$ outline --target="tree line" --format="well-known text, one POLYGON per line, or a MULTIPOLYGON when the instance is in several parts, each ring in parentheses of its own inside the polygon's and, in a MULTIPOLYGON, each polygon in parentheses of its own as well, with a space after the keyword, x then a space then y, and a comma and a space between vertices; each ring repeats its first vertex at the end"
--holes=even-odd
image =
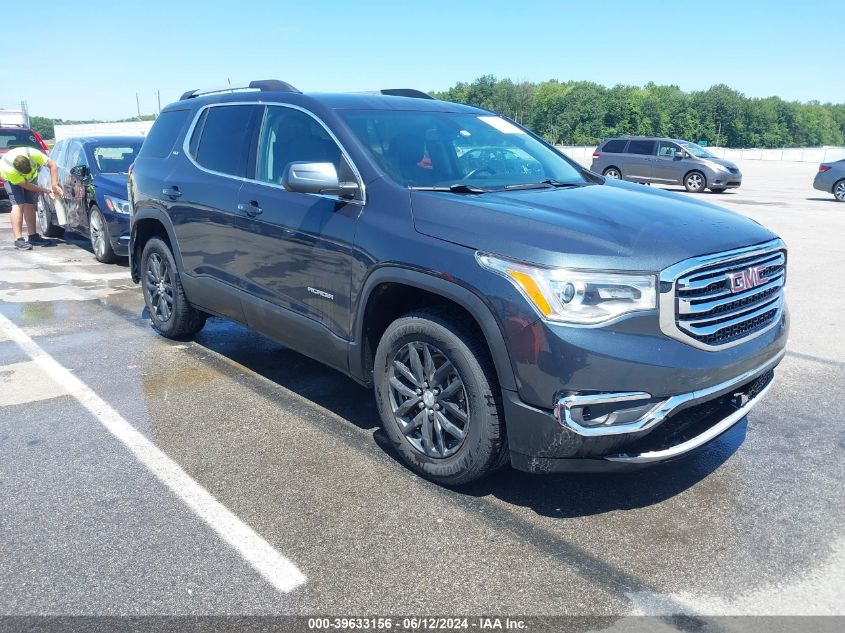
POLYGON ((615 86, 610 88, 588 81, 515 82, 509 79, 498 80, 491 74, 469 83, 460 82, 445 91, 431 93, 437 98, 482 107, 504 115, 524 125, 550 142, 565 145, 593 145, 609 135, 648 135, 678 138, 729 147, 759 147, 764 148, 845 145, 845 103, 787 102, 778 97, 750 98, 722 83, 703 91, 685 92, 675 85, 615 86))

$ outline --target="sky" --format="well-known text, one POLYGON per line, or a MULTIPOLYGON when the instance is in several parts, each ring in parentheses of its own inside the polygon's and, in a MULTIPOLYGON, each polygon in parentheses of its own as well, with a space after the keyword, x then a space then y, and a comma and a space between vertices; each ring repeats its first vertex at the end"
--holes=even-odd
POLYGON ((588 80, 607 85, 675 84, 684 90, 700 90, 721 82, 751 97, 779 96, 787 100, 845 102, 845 86, 841 74, 845 46, 835 0, 768 1, 608 0, 597 1, 399 0, 243 0, 237 3, 212 0, 132 1, 52 0, 30 3, 9 1, 3 10, 2 58, 16 63, 0 67, 0 108, 17 108, 26 99, 30 114, 67 119, 118 119, 136 115, 136 92, 142 114, 155 112, 159 90, 162 107, 187 90, 269 78, 284 79, 304 92, 352 91, 394 87, 440 90, 487 74, 515 80, 588 80), (13 8, 25 15, 12 18, 13 8))

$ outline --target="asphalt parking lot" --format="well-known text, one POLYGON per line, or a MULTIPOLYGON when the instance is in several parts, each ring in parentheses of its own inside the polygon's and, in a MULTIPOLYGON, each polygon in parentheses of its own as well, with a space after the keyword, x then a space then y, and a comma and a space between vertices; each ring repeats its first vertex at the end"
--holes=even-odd
POLYGON ((84 240, 71 238, 30 252, 13 251, 8 214, 0 215, 0 600, 0 614, 419 614, 621 615, 632 614, 845 614, 845 338, 844 334, 845 206, 811 187, 816 164, 743 162, 743 188, 701 197, 751 217, 783 236, 790 249, 787 297, 792 317, 792 337, 773 389, 747 420, 691 459, 635 474, 531 476, 506 468, 491 479, 456 490, 437 487, 408 472, 387 449, 371 394, 345 377, 246 329, 214 318, 192 343, 169 342, 150 330, 140 290, 130 282, 127 265, 98 265, 84 240))

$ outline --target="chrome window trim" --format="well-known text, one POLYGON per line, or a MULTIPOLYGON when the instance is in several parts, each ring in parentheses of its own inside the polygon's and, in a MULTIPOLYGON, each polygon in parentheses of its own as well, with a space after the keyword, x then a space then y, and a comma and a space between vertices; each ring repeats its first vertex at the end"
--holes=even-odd
MULTIPOLYGON (((254 101, 237 101, 206 104, 198 108, 192 121, 186 133, 181 147, 182 151, 194 167, 206 173, 227 178, 244 183, 255 183, 278 189, 290 193, 301 193, 288 191, 284 186, 277 184, 246 177, 241 177, 209 169, 204 167, 198 163, 189 151, 190 141, 196 126, 204 111, 210 108, 228 106, 244 106, 285 107, 302 112, 314 119, 328 134, 337 145, 350 166, 357 180, 360 190, 361 199, 346 199, 336 195, 304 193, 300 195, 306 195, 329 199, 336 201, 364 206, 366 202, 366 186, 360 172, 345 147, 327 125, 317 116, 307 109, 297 105, 263 100, 254 101)), ((264 120, 262 119, 259 135, 259 142, 264 120)), ((178 150, 172 153, 178 154, 178 150)))
POLYGON ((728 392, 735 387, 751 381, 775 367, 785 355, 785 350, 781 350, 773 357, 764 363, 737 376, 712 386, 691 392, 676 395, 659 402, 639 419, 631 422, 614 426, 596 427, 583 426, 572 418, 571 411, 573 407, 601 403, 610 403, 622 401, 634 401, 651 398, 647 392, 630 392, 567 396, 559 399, 554 408, 554 415, 560 425, 584 437, 596 437, 634 433, 647 430, 657 425, 679 409, 693 406, 698 402, 718 397, 728 392))
POLYGON ((677 263, 663 270, 659 275, 658 291, 659 323, 660 329, 665 335, 705 351, 721 351, 748 342, 768 332, 781 324, 785 304, 784 295, 780 295, 776 307, 777 311, 771 323, 759 330, 734 341, 717 345, 710 345, 702 342, 687 334, 676 325, 676 287, 679 278, 695 270, 709 265, 725 263, 755 256, 761 256, 779 251, 786 251, 786 245, 779 237, 764 243, 732 250, 691 258, 677 263))

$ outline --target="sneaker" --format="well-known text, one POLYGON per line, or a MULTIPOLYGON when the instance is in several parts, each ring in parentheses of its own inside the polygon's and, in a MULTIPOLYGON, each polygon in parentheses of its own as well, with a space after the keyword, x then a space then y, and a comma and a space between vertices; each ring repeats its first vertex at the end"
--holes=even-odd
POLYGON ((29 235, 28 240, 29 244, 36 246, 42 246, 46 245, 51 244, 51 241, 41 237, 38 233, 29 235))
POLYGON ((32 245, 23 238, 17 238, 14 243, 15 248, 19 250, 32 250, 32 245))

